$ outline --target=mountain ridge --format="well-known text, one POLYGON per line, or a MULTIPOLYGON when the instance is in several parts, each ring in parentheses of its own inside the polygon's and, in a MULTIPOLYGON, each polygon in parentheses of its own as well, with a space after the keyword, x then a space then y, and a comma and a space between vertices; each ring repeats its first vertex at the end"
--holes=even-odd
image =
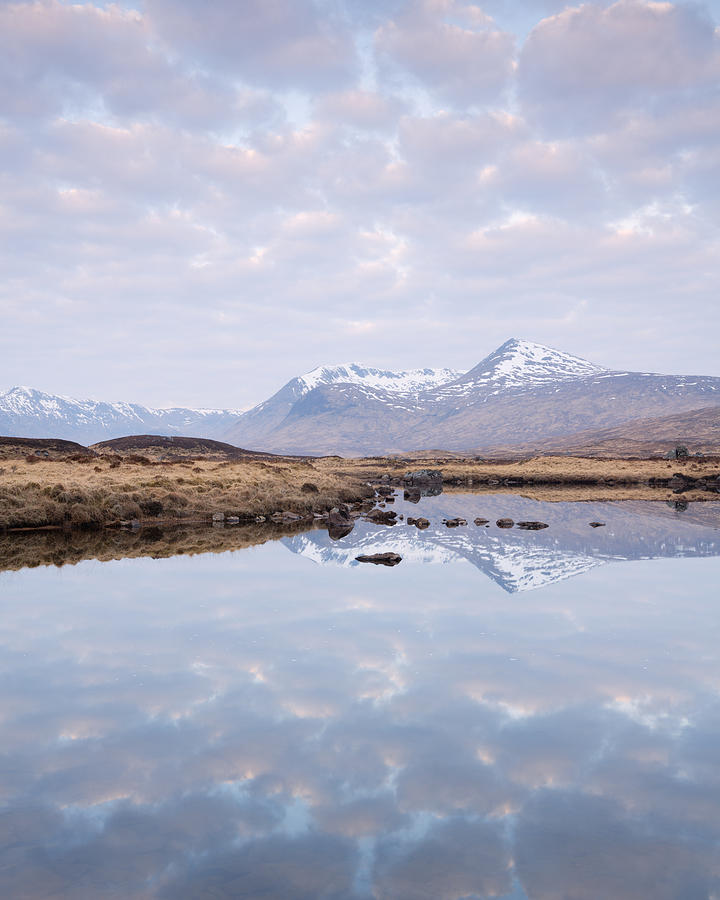
POLYGON ((64 438, 88 444, 136 433, 195 436, 217 439, 258 451, 287 454, 383 455, 433 446, 456 452, 556 439, 592 428, 612 428, 632 420, 659 417, 720 405, 720 377, 615 371, 568 353, 512 337, 466 372, 448 368, 388 370, 351 363, 335 366, 320 366, 287 382, 276 393, 249 410, 175 407, 162 410, 133 403, 77 400, 28 388, 14 388, 0 395, 0 434, 64 438))

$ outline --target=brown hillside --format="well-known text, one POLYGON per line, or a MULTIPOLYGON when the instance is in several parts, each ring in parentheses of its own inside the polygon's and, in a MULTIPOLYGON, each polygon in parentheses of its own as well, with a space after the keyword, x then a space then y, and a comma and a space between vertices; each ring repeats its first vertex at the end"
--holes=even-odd
POLYGON ((47 439, 14 437, 0 437, 0 459, 20 459, 30 456, 48 459, 63 459, 74 456, 94 457, 94 452, 81 444, 67 440, 51 438, 47 439))
POLYGON ((194 457, 222 460, 253 458, 267 458, 273 455, 257 451, 249 451, 230 444, 210 439, 194 437, 147 435, 133 435, 104 441, 92 445, 91 449, 101 453, 109 453, 121 455, 141 454, 152 459, 172 459, 194 457))
POLYGON ((667 416, 637 419, 611 428, 583 430, 564 437, 496 447, 477 452, 486 457, 518 457, 563 454, 577 456, 596 456, 608 458, 624 458, 662 456, 678 444, 686 445, 691 454, 720 455, 720 407, 713 406, 667 416))

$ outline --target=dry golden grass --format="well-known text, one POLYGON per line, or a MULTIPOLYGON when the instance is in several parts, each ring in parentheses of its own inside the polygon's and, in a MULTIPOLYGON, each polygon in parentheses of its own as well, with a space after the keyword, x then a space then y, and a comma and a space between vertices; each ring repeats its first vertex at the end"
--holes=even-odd
POLYGON ((500 483, 509 479, 521 479, 526 483, 533 481, 539 484, 590 484, 614 483, 641 484, 653 480, 669 479, 677 471, 694 478, 720 474, 720 460, 716 458, 693 458, 685 460, 643 459, 616 459, 558 456, 546 456, 523 460, 501 461, 481 461, 453 458, 417 458, 412 461, 380 458, 372 459, 342 460, 333 457, 322 461, 327 470, 375 481, 385 473, 396 479, 407 472, 425 468, 440 469, 446 482, 457 479, 466 484, 500 483))
POLYGON ((274 461, 244 460, 228 462, 199 461, 150 464, 125 459, 118 463, 92 459, 88 462, 62 460, 6 461, 0 470, 0 527, 11 528, 69 525, 74 526, 106 525, 134 519, 162 521, 209 521, 214 513, 244 518, 284 511, 305 515, 326 510, 342 502, 355 502, 370 493, 367 488, 330 471, 325 471, 304 460, 284 460, 274 461))

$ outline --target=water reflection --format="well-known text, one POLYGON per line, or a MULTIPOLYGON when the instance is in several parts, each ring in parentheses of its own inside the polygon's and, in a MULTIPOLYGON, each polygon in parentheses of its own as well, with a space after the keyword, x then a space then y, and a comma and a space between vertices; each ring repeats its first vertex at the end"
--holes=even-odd
POLYGON ((678 505, 661 501, 571 502, 546 503, 514 495, 445 494, 425 497, 419 509, 399 501, 394 509, 407 515, 429 517, 432 526, 423 532, 400 522, 390 530, 361 522, 339 542, 330 541, 325 531, 317 530, 285 539, 286 547, 323 565, 354 566, 355 556, 392 550, 402 555, 405 561, 447 564, 466 560, 510 593, 533 589, 581 574, 597 566, 614 561, 693 556, 720 556, 720 503, 712 502, 678 505), (550 525, 546 530, 526 532, 521 529, 499 529, 494 523, 503 516, 517 521, 541 521, 550 525), (443 526, 443 520, 462 516, 470 525, 451 529, 443 526), (472 524, 476 516, 489 520, 488 527, 477 527, 472 524), (604 524, 599 528, 589 527, 591 522, 604 524))
MULTIPOLYGON (((0 892, 11 898, 332 898, 336 900, 447 898, 708 899, 720 892, 720 744, 718 558, 642 560, 631 566, 598 566, 583 576, 512 597, 469 565, 429 566, 409 560, 394 569, 354 566, 321 568, 276 542, 225 555, 130 560, 0 574, 3 745, 0 757, 0 892)), ((652 515, 671 533, 674 509, 652 515)), ((686 532, 683 554, 697 549, 686 532)), ((590 541, 608 539, 588 528, 590 541)), ((382 531, 394 539, 404 528, 382 531)))

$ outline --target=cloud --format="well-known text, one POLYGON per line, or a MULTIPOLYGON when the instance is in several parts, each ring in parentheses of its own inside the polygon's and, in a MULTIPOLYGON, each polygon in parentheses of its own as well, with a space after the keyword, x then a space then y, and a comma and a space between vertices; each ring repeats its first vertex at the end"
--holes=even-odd
POLYGON ((146 8, 160 36, 211 71, 235 75, 252 84, 286 89, 335 90, 351 81, 356 71, 357 62, 352 39, 340 20, 336 19, 312 0, 246 0, 241 4, 226 0, 209 5, 196 0, 148 0, 146 8))
POLYGON ((710 89, 720 75, 720 40, 711 20, 700 6, 655 2, 651 0, 620 0, 609 6, 588 3, 565 10, 538 23, 528 37, 520 53, 518 76, 520 97, 527 112, 544 127, 565 134, 602 130, 621 118, 625 111, 650 105, 655 109, 686 103, 688 91, 710 89))
POLYGON ((503 32, 476 6, 470 6, 451 0, 417 0, 404 8, 400 16, 381 25, 375 35, 376 52, 384 62, 393 64, 416 79, 431 95, 450 103, 478 105, 497 100, 506 86, 513 70, 514 40, 511 34, 503 32))

